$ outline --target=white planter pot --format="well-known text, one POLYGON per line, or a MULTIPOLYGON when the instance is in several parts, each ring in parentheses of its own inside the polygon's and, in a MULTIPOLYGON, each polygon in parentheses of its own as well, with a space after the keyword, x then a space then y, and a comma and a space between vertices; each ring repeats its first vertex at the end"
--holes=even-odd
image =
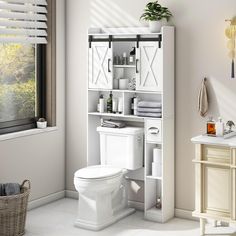
POLYGON ((159 33, 161 31, 161 27, 165 25, 166 25, 166 21, 167 20, 163 19, 159 21, 149 21, 149 28, 151 33, 159 33))
POLYGON ((37 122, 37 128, 42 129, 48 128, 47 127, 47 121, 43 122, 37 122))

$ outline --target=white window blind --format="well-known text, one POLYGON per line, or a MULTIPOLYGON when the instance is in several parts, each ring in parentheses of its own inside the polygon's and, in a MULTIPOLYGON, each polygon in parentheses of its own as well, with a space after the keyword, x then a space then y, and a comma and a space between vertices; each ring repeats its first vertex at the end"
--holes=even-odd
POLYGON ((47 44, 47 0, 0 0, 0 43, 5 43, 9 42, 14 43, 22 43, 43 44, 47 44))

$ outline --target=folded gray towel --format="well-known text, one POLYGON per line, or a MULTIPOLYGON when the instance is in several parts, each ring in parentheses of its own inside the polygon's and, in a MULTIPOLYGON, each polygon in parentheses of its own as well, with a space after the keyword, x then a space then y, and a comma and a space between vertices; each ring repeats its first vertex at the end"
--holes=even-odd
POLYGON ((124 128, 126 126, 124 122, 120 121, 110 120, 102 120, 101 125, 102 127, 115 128, 124 128))
POLYGON ((147 108, 161 108, 162 106, 163 105, 159 102, 151 101, 141 101, 138 103, 138 107, 147 108))
POLYGON ((6 183, 8 184, 4 184, 5 191, 5 195, 7 196, 20 194, 20 185, 17 183, 6 183))
POLYGON ((162 113, 151 113, 141 112, 137 112, 137 116, 148 117, 161 118, 162 117, 162 113))
POLYGON ((138 112, 153 113, 161 113, 162 111, 162 109, 160 108, 150 108, 138 107, 137 110, 138 112))

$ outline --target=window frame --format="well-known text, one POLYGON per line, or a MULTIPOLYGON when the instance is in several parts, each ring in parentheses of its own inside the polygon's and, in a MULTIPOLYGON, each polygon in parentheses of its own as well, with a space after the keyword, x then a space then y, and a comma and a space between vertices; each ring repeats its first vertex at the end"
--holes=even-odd
POLYGON ((12 121, 0 122, 0 135, 15 132, 31 129, 36 128, 36 122, 40 116, 46 118, 46 45, 42 44, 37 44, 36 47, 37 47, 36 54, 36 81, 37 95, 36 99, 37 107, 37 112, 38 116, 30 118, 14 120, 12 121))

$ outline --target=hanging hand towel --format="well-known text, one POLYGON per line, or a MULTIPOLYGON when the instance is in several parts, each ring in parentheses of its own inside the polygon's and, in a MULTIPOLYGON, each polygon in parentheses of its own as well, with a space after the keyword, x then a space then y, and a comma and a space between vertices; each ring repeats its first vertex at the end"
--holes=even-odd
POLYGON ((206 85, 206 78, 203 79, 205 80, 202 80, 201 88, 199 92, 198 101, 198 111, 202 117, 205 117, 208 111, 208 106, 209 108, 208 101, 208 97, 206 85))

